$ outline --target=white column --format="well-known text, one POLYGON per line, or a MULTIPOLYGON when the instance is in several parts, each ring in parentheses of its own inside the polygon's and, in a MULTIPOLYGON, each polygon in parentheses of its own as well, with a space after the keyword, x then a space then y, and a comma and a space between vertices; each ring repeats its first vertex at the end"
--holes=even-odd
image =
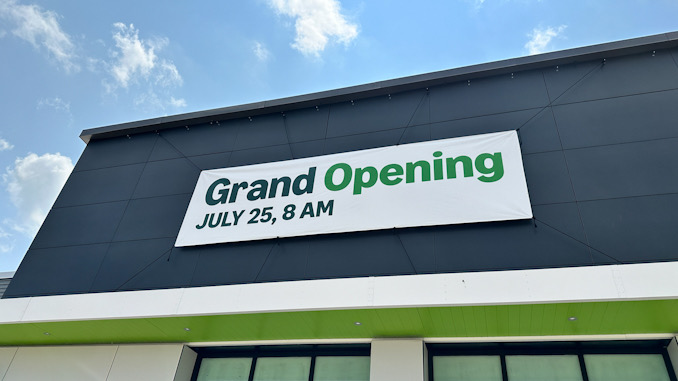
POLYGON ((17 347, 0 347, 0 380, 3 380, 6 373, 9 368, 12 361, 18 349, 17 347))
POLYGON ((197 353, 190 348, 185 345, 182 350, 181 354, 174 379, 174 381, 190 381, 193 371, 197 357, 197 353))
POLYGON ((668 354, 672 364, 674 372, 678 373, 678 335, 671 340, 671 341, 668 347, 667 348, 668 354))
POLYGON ((125 381, 134 380, 157 381, 173 381, 176 373, 183 347, 183 344, 149 344, 133 345, 120 345, 115 355, 115 358, 105 381, 125 381))
POLYGON ((419 339, 374 339, 371 344, 370 381, 425 381, 425 365, 426 365, 424 345, 423 340, 419 339))

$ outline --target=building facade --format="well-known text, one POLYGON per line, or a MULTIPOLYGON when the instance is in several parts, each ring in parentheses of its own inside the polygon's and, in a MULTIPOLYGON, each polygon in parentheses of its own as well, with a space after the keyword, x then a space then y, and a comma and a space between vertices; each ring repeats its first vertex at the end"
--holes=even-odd
MULTIPOLYGON (((88 144, 0 301, 0 380, 71 379, 116 380, 529 380, 675 380, 678 367, 678 212, 678 32, 490 63, 289 98, 85 130, 80 137, 88 144), (392 150, 396 158, 411 148, 497 135, 515 136, 520 171, 500 169, 469 156, 469 171, 494 178, 519 174, 526 187, 529 214, 456 222, 417 222, 434 214, 447 218, 485 207, 454 199, 439 208, 409 210, 412 199, 393 199, 393 225, 370 225, 386 211, 363 205, 354 207, 354 220, 338 230, 323 230, 321 219, 331 213, 327 204, 310 211, 317 220, 290 234, 280 231, 283 209, 272 206, 270 219, 262 212, 249 221, 267 223, 267 235, 180 244, 177 239, 193 200, 229 205, 234 201, 234 184, 212 182, 206 197, 197 190, 204 175, 248 172, 295 163, 309 163, 392 150)), ((382 170, 379 185, 366 168, 351 179, 354 194, 384 188, 381 198, 395 194, 388 181, 402 181, 403 187, 427 181, 422 165, 412 162, 412 175, 382 170)), ((205 214, 205 219, 184 223, 227 229, 227 217, 205 214)), ((287 193, 302 197, 311 183, 290 178, 287 193)), ((516 203, 514 194, 499 188, 493 198, 503 205, 516 203)), ((428 160, 433 181, 444 176, 435 153, 428 160)), ((250 199, 276 196, 271 177, 262 193, 247 193, 250 199)), ((462 181, 463 162, 456 173, 445 176, 462 181)), ((321 182, 321 171, 302 173, 321 182)))

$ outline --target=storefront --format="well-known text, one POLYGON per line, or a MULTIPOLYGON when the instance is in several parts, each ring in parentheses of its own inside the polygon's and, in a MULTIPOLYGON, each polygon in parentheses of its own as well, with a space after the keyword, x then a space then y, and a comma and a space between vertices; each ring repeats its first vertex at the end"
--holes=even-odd
POLYGON ((155 380, 533 380, 556 375, 563 380, 675 380, 678 363, 678 235, 674 232, 678 221, 678 128, 678 34, 672 33, 484 64, 289 98, 84 130, 86 148, 0 302, 0 380, 46 379, 155 380))

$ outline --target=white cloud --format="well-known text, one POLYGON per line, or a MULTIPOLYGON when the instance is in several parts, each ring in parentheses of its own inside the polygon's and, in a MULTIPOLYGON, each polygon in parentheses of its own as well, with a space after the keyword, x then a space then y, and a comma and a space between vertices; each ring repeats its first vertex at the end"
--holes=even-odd
POLYGON ((257 41, 255 41, 255 42, 252 49, 254 53, 258 60, 263 62, 267 61, 270 57, 270 52, 264 45, 257 41))
POLYGON ((185 107, 186 103, 183 99, 177 99, 172 96, 171 89, 183 85, 183 80, 176 66, 170 61, 159 56, 159 52, 169 44, 169 39, 162 38, 143 39, 139 37, 139 31, 132 23, 128 26, 122 23, 115 23, 113 37, 115 44, 115 50, 111 52, 112 58, 111 62, 102 61, 92 62, 93 67, 100 66, 109 72, 114 81, 104 80, 103 82, 106 92, 117 97, 116 91, 120 88, 132 91, 134 96, 133 101, 135 106, 150 112, 164 111, 169 107, 185 107))
POLYGON ((48 10, 44 10, 39 6, 34 4, 30 5, 24 5, 18 4, 13 0, 0 0, 0 17, 7 19, 17 26, 11 32, 16 36, 30 43, 37 49, 44 48, 67 72, 78 71, 80 67, 73 61, 76 59, 75 48, 70 36, 62 30, 58 20, 60 17, 57 13, 48 10))
POLYGON ((187 104, 185 100, 183 99, 175 99, 173 96, 172 98, 171 96, 170 101, 171 106, 179 108, 182 107, 186 107, 187 104))
POLYGON ((48 98, 40 99, 38 102, 37 108, 40 109, 47 107, 51 108, 57 111, 62 111, 70 115, 70 102, 67 102, 58 97, 53 98, 48 98))
POLYGON ((24 157, 16 159, 12 168, 7 168, 3 177, 3 181, 12 203, 18 210, 18 218, 12 223, 13 229, 32 237, 36 233, 70 174, 73 168, 71 159, 58 153, 54 154, 44 154, 40 156, 31 153, 24 157))
POLYGON ((14 146, 11 144, 6 140, 2 138, 0 138, 0 151, 11 150, 14 146))
POLYGON ((358 26, 351 23, 341 14, 340 3, 336 0, 269 0, 269 4, 277 13, 294 18, 296 32, 295 41, 291 46, 306 55, 318 56, 325 48, 331 38, 340 43, 348 44, 358 36, 358 26))
POLYGON ((118 50, 113 54, 117 61, 111 67, 110 72, 118 86, 126 88, 133 82, 141 80, 151 81, 160 86, 166 87, 182 84, 182 79, 175 65, 169 61, 160 58, 155 54, 170 42, 166 39, 144 40, 139 38, 139 33, 132 23, 128 26, 119 22, 114 24, 115 32, 112 37, 118 50))
POLYGON ((548 49, 548 45, 553 38, 560 36, 567 26, 566 25, 562 25, 556 28, 551 27, 543 28, 534 28, 532 32, 527 35, 531 38, 524 46, 528 51, 530 55, 539 54, 544 52, 548 49))
POLYGON ((1 227, 0 228, 0 254, 5 254, 11 252, 14 248, 14 241, 12 238, 12 234, 11 234, 7 232, 1 227))

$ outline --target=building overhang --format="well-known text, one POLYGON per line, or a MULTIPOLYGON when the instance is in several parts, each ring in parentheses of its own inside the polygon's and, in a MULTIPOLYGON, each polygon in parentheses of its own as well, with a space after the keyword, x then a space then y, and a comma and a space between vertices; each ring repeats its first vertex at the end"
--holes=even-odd
POLYGON ((473 339, 544 337, 552 339, 578 337, 670 337, 678 332, 678 320, 669 317, 678 316, 678 284, 675 280, 678 262, 488 272, 335 279, 155 290, 0 299, 0 346, 23 345, 190 342, 198 344, 205 343, 324 340, 360 340, 390 337, 405 337, 473 339))

